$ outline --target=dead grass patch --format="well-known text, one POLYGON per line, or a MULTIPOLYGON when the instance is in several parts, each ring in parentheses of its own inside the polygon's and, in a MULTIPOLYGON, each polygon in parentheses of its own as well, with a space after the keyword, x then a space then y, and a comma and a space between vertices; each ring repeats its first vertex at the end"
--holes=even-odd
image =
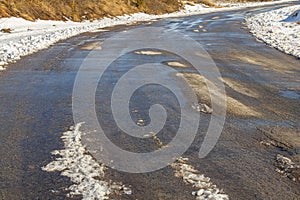
POLYGON ((69 19, 74 21, 91 20, 100 19, 104 17, 108 17, 134 13, 140 11, 153 14, 159 14, 177 11, 180 7, 178 0, 150 0, 152 1, 144 0, 105 0, 101 1, 93 0, 64 0, 60 1, 56 0, 30 0, 26 1, 14 0, 2 0, 0 3, 0 17, 8 17, 12 16, 17 17, 21 17, 32 21, 37 19, 52 20, 64 20, 69 19))
POLYGON ((11 33, 12 30, 9 28, 8 29, 4 28, 5 29, 1 29, 1 32, 6 33, 11 33))
POLYGON ((264 2, 273 1, 271 0, 214 0, 217 2, 232 3, 240 3, 255 2, 264 2))
MULTIPOLYGON (((162 14, 177 11, 186 4, 192 5, 195 3, 201 3, 211 7, 217 7, 215 2, 219 0, 196 0, 192 1, 170 0, 100 0, 102 1, 94 0, 60 0, 62 1, 54 0, 3 0, 0 3, 0 17, 8 17, 12 16, 17 17, 21 17, 32 21, 37 19, 52 20, 64 20, 69 19, 74 21, 91 20, 100 19, 106 16, 107 17, 133 13, 138 12, 145 12, 151 14, 162 14)), ((235 0, 235 2, 258 1, 268 1, 266 0, 235 0)))
POLYGON ((199 0, 195 2, 200 3, 201 3, 211 7, 216 7, 216 4, 211 0, 199 0))

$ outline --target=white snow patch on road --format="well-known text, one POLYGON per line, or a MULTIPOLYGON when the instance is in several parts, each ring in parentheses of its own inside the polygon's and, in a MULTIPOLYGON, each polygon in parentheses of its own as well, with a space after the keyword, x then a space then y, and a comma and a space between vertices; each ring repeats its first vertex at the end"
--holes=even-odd
MULTIPOLYGON (((172 13, 160 15, 150 15, 143 13, 136 13, 136 14, 120 16, 112 18, 106 18, 92 22, 88 21, 79 23, 70 21, 65 22, 61 21, 43 20, 38 20, 34 22, 28 21, 21 18, 17 18, 13 17, 9 18, 0 18, 0 29, 10 29, 12 33, 6 33, 0 32, 0 70, 4 70, 5 66, 9 63, 17 61, 23 56, 25 56, 46 48, 55 43, 61 40, 63 40, 79 34, 85 32, 97 31, 102 28, 118 25, 131 24, 140 21, 148 21, 163 18, 176 17, 180 17, 207 13, 219 11, 223 11, 237 9, 244 7, 248 7, 260 5, 266 5, 266 3, 254 3, 250 4, 230 4, 230 6, 226 8, 210 8, 202 4, 186 5, 184 9, 180 11, 172 13)), ((287 1, 289 0, 284 0, 280 1, 270 2, 272 3, 278 3, 287 1)))
POLYGON ((73 127, 68 131, 63 133, 62 139, 63 139, 65 149, 53 151, 52 154, 59 157, 41 169, 48 172, 53 172, 58 171, 63 176, 69 177, 74 184, 67 188, 66 189, 70 191, 69 196, 71 197, 75 195, 82 195, 84 200, 91 200, 95 199, 100 200, 109 199, 109 195, 114 192, 128 194, 132 193, 130 189, 122 184, 113 183, 112 181, 108 182, 103 180, 104 176, 105 166, 102 164, 97 162, 92 156, 88 154, 85 148, 81 142, 81 136, 83 133, 79 130, 82 124, 82 123, 73 127))
POLYGON ((210 178, 206 177, 197 170, 192 166, 188 164, 187 165, 188 158, 179 158, 175 163, 171 164, 171 166, 175 171, 175 176, 178 177, 182 178, 185 183, 190 184, 197 190, 192 193, 195 197, 196 195, 196 200, 228 200, 229 198, 222 190, 218 189, 216 185, 215 185, 211 182, 210 178))
POLYGON ((294 181, 300 181, 300 178, 296 171, 299 171, 300 169, 300 165, 298 165, 291 160, 291 159, 282 155, 278 154, 276 157, 276 172, 277 172, 286 177, 288 177, 294 181), (294 172, 295 170, 295 174, 294 172))
POLYGON ((180 62, 174 61, 169 61, 171 62, 167 62, 166 64, 172 67, 176 67, 183 68, 188 67, 186 65, 180 62))
POLYGON ((142 55, 161 55, 162 53, 163 52, 153 51, 137 51, 134 53, 142 55))
POLYGON ((212 114, 213 111, 212 108, 211 108, 207 105, 203 103, 194 103, 192 106, 192 108, 198 112, 201 112, 207 114, 212 114))
POLYGON ((281 21, 287 18, 296 11, 300 9, 299 5, 295 6, 291 6, 280 9, 274 10, 268 12, 262 13, 247 17, 246 20, 248 26, 251 32, 254 36, 263 41, 271 46, 280 50, 288 54, 293 55, 300 58, 300 24, 289 22, 283 22, 281 21))

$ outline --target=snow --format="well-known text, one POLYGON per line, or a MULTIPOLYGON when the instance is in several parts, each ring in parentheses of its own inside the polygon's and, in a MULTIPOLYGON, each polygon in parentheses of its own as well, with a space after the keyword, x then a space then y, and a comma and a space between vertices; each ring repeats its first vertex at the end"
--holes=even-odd
MULTIPOLYGON (((228 195, 224 193, 222 189, 218 189, 216 185, 212 183, 211 178, 207 177, 202 174, 196 169, 191 165, 188 164, 189 159, 188 158, 180 157, 174 163, 170 164, 170 165, 174 171, 174 176, 179 178, 183 180, 183 182, 192 186, 192 187, 197 190, 191 193, 196 197, 196 200, 228 200, 229 196, 228 195)), ((156 143, 159 147, 159 148, 163 148, 166 147, 160 139, 160 138, 153 134, 153 138, 156 143)))
POLYGON ((109 181, 104 180, 105 171, 106 167, 102 164, 95 161, 93 157, 89 155, 84 147, 81 142, 81 137, 83 133, 79 130, 82 124, 81 122, 74 127, 71 127, 69 131, 63 133, 62 139, 63 139, 65 149, 53 151, 52 154, 58 157, 47 165, 42 168, 45 171, 49 172, 53 172, 58 171, 63 176, 69 177, 74 184, 67 188, 65 188, 71 192, 67 196, 82 195, 82 200, 91 200, 95 199, 100 200, 108 199, 111 193, 121 191, 126 194, 131 194, 132 192, 130 188, 126 187, 122 184, 113 183, 112 181, 108 182, 109 181))
POLYGON ((287 16, 289 17, 285 19, 280 22, 300 22, 300 10, 297 10, 289 16, 287 16))
POLYGON ((182 178, 185 183, 190 184, 197 190, 192 193, 195 197, 196 195, 196 200, 227 200, 230 198, 223 191, 217 188, 217 186, 212 183, 210 178, 206 177, 197 170, 192 166, 188 164, 187 165, 188 159, 189 158, 179 158, 175 163, 171 164, 171 166, 175 171, 175 176, 179 178, 182 178))
POLYGON ((171 62, 166 62, 166 64, 173 67, 185 68, 188 67, 184 64, 180 62, 174 61, 169 61, 171 62))
POLYGON ((250 16, 246 17, 246 22, 251 32, 254 36, 268 44, 273 47, 282 51, 286 53, 300 58, 300 25, 296 23, 297 19, 294 17, 292 17, 296 11, 300 9, 299 5, 295 6, 290 6, 283 8, 271 11, 250 16))
POLYGON ((299 1, 297 0, 274 0, 274 1, 258 2, 254 2, 238 3, 220 3, 217 5, 224 7, 236 7, 240 8, 247 7, 254 7, 260 5, 258 6, 271 5, 282 3, 294 1, 299 1))
POLYGON ((161 55, 162 53, 163 52, 149 51, 137 51, 134 53, 142 55, 161 55))
POLYGON ((276 172, 277 172, 285 177, 289 177, 290 178, 294 181, 300 181, 300 179, 299 174, 297 177, 297 171, 299 171, 300 169, 300 165, 298 165, 295 163, 289 158, 279 154, 277 154, 276 159, 276 172))
POLYGON ((28 21, 21 18, 17 18, 13 17, 9 18, 0 18, 0 29, 12 29, 11 33, 6 33, 0 32, 0 70, 4 70, 7 64, 18 60, 23 56, 25 56, 46 48, 59 41, 66 39, 84 32, 100 31, 99 29, 111 26, 129 24, 139 21, 149 21, 162 18, 177 17, 208 13, 212 12, 229 10, 260 5, 264 5, 284 2, 289 0, 275 1, 277 2, 259 3, 233 4, 227 5, 227 8, 210 8, 202 4, 186 5, 184 9, 180 11, 172 13, 160 15, 150 15, 143 13, 138 13, 110 18, 104 18, 104 19, 91 22, 87 21, 79 23, 78 22, 66 21, 38 20, 34 22, 28 21))
POLYGON ((194 103, 194 105, 192 105, 192 108, 198 112, 201 112, 207 114, 212 114, 213 111, 212 108, 211 109, 208 105, 201 103, 194 103))

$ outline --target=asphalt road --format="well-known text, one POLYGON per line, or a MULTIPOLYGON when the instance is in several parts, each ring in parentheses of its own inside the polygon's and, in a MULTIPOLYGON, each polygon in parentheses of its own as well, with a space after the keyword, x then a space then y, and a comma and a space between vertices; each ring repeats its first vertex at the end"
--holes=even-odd
MULTIPOLYGON (((223 77, 228 98, 229 98, 225 126, 219 141, 211 153, 204 159, 198 159, 198 151, 211 115, 201 115, 200 128, 194 142, 184 155, 190 159, 190 164, 206 175, 232 199, 300 199, 300 183, 282 176, 275 171, 275 159, 277 154, 299 157, 300 144, 296 142, 287 150, 277 146, 266 147, 260 142, 274 138, 276 132, 292 132, 290 141, 296 140, 300 133, 300 104, 299 100, 300 88, 300 60, 280 52, 255 39, 248 31, 244 23, 244 16, 251 12, 261 12, 272 7, 283 7, 279 5, 208 14, 181 18, 160 20, 152 23, 142 23, 131 26, 121 26, 108 28, 106 32, 87 33, 59 42, 47 49, 25 57, 16 63, 8 65, 8 70, 0 73, 0 170, 0 199, 67 199, 65 189, 72 182, 58 173, 48 173, 40 169, 54 159, 50 151, 64 148, 60 138, 61 134, 74 124, 72 113, 72 91, 76 74, 83 60, 90 52, 89 48, 116 33, 138 27, 163 27, 183 33, 197 41, 205 48, 216 64, 223 77)), ((124 173, 108 168, 105 179, 119 181, 131 186, 133 194, 113 197, 117 199, 196 199, 191 195, 193 188, 176 177, 171 166, 151 173, 139 174, 124 173)), ((108 113, 108 117, 101 117, 104 128, 112 141, 126 149, 138 152, 150 151, 157 148, 153 142, 126 139, 119 131, 111 120, 107 106, 97 101, 97 97, 104 101, 108 97, 101 91, 96 91, 97 114, 108 113)), ((147 97, 153 95, 152 101, 171 107, 177 105, 176 99, 167 96, 165 91, 154 87, 144 89, 137 93, 131 108, 141 110, 140 116, 147 122, 147 97)), ((136 59, 141 59, 140 55, 130 55, 123 58, 110 69, 104 82, 108 88, 130 66, 134 64, 136 59)), ((175 108, 170 114, 169 124, 160 134, 161 140, 166 143, 171 140, 178 121, 175 108)), ((144 56, 141 58, 163 63, 170 60, 181 61, 178 57, 164 54, 160 56, 144 56)), ((178 69, 185 74, 192 88, 197 86, 197 77, 191 76, 195 72, 190 67, 178 69)), ((200 91, 198 98, 202 100, 200 91)), ((284 139, 276 137, 280 142, 284 139)))

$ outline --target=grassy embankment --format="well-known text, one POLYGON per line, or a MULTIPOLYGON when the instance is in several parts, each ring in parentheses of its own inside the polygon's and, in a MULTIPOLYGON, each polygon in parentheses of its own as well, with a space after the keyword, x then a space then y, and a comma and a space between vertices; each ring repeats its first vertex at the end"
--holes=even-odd
MULTIPOLYGON (((21 17, 31 21, 38 19, 65 20, 69 19, 75 21, 89 20, 100 19, 106 16, 114 16, 139 12, 143 12, 153 14, 162 14, 176 11, 183 7, 186 1, 180 0, 0 0, 0 17, 21 17)), ((232 2, 261 1, 269 1, 267 0, 196 0, 188 2, 203 3, 209 6, 215 6, 214 1, 232 2)))
POLYGON ((0 17, 9 17, 11 16, 24 18, 28 20, 42 19, 63 20, 69 19, 76 21, 100 19, 106 16, 114 16, 133 13, 141 11, 142 12, 158 14, 177 11, 182 5, 176 0, 2 0, 0 3, 0 17))

